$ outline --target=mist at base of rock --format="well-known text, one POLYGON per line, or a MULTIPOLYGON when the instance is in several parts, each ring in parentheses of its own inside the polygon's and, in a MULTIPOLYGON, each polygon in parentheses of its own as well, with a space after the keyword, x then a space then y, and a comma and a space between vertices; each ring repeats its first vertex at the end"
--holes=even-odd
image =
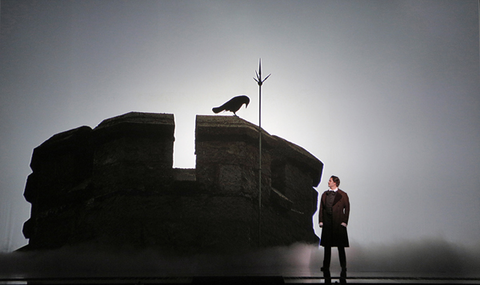
MULTIPOLYGON (((323 248, 312 245, 298 243, 290 246, 275 247, 239 252, 232 248, 232 253, 214 254, 175 254, 155 248, 142 248, 126 247, 122 249, 87 245, 80 245, 52 250, 4 253, 0 255, 0 277, 49 278, 158 278, 209 276, 252 276, 319 277, 323 276, 320 270, 323 257, 323 248)), ((346 249, 348 273, 348 277, 422 277, 459 278, 463 277, 480 278, 480 248, 459 246, 440 240, 426 240, 378 246, 364 246, 353 243, 351 247, 346 249)), ((331 276, 339 276, 340 270, 335 248, 332 252, 331 276)))

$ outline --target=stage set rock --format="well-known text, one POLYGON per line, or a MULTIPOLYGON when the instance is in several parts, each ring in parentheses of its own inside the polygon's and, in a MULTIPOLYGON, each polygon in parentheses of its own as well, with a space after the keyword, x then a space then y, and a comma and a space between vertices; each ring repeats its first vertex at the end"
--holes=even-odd
POLYGON ((205 252, 288 245, 298 242, 318 243, 318 238, 313 231, 312 218, 317 206, 317 193, 313 187, 319 184, 324 164, 304 149, 290 142, 262 131, 262 143, 261 208, 259 204, 259 130, 257 126, 236 116, 196 116, 196 169, 173 168, 174 114, 165 114, 132 112, 105 120, 94 129, 84 126, 55 135, 34 149, 30 165, 33 172, 28 176, 24 194, 26 200, 31 203, 31 218, 25 222, 23 232, 29 241, 24 250, 49 249, 81 244, 102 244, 113 246, 159 247, 179 251, 205 252))

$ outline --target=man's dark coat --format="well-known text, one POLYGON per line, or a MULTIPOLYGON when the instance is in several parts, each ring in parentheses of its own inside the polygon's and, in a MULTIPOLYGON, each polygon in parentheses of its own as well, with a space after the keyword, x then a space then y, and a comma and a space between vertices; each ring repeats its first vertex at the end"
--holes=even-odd
POLYGON ((346 228, 340 224, 342 223, 348 224, 350 209, 349 199, 347 193, 339 189, 335 195, 332 211, 332 220, 328 219, 326 211, 326 204, 327 190, 322 194, 320 202, 319 221, 323 223, 320 245, 330 247, 349 247, 349 242, 346 228))

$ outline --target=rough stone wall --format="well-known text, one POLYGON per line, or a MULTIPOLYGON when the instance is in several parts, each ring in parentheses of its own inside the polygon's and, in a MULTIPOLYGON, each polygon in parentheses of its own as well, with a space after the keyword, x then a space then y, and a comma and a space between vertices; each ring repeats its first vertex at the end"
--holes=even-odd
POLYGON ((96 194, 105 194, 118 191, 142 191, 151 193, 157 191, 161 188, 172 183, 173 150, 174 134, 174 119, 172 114, 152 114, 130 113, 125 115, 105 120, 94 129, 94 163, 93 176, 96 186, 96 194))
MULTIPOLYGON (((318 239, 313 232, 312 217, 316 210, 317 200, 317 193, 311 186, 317 186, 320 181, 323 168, 323 164, 304 149, 281 138, 262 132, 262 208, 260 214, 258 208, 258 127, 237 117, 197 116, 196 136, 197 178, 199 185, 210 185, 204 187, 209 188, 235 182, 240 180, 243 188, 236 192, 228 192, 236 199, 248 199, 254 205, 253 210, 250 214, 251 222, 244 230, 249 233, 251 244, 264 246, 283 245, 299 242, 316 243, 318 239), (258 223, 259 217, 261 221, 259 227, 258 223)), ((225 195, 226 191, 220 191, 225 195)))
POLYGON ((314 242, 318 240, 312 229, 312 216, 316 209, 316 191, 311 187, 319 184, 323 166, 321 162, 303 149, 282 139, 263 132, 262 141, 262 213, 258 212, 258 127, 235 116, 196 116, 196 169, 173 169, 174 118, 172 114, 131 113, 105 120, 95 128, 82 127, 55 135, 34 150, 31 163, 32 173, 28 177, 24 196, 32 205, 31 218, 24 224, 24 234, 29 240, 28 249, 49 248, 88 242, 116 245, 154 246, 189 251, 210 251, 244 249, 260 246, 287 245, 299 241, 314 242))
POLYGON ((89 127, 82 127, 55 135, 34 150, 31 164, 32 174, 28 177, 24 196, 32 205, 31 218, 24 224, 24 235, 29 239, 29 248, 49 248, 93 240, 104 240, 109 243, 117 242, 122 243, 136 242, 140 244, 146 243, 144 239, 135 237, 143 232, 142 223, 149 223, 149 209, 143 207, 139 198, 165 192, 172 186, 172 179, 174 118, 172 114, 147 114, 134 112, 103 121, 93 130, 89 127))
POLYGON ((27 179, 24 195, 27 201, 32 204, 30 219, 24 225, 24 236, 30 238, 29 245, 34 248, 41 247, 50 247, 54 245, 66 243, 71 230, 74 226, 75 216, 80 206, 78 201, 86 200, 90 195, 89 181, 93 165, 93 151, 89 144, 92 131, 91 127, 82 127, 55 135, 34 150, 30 166, 33 172, 27 179))

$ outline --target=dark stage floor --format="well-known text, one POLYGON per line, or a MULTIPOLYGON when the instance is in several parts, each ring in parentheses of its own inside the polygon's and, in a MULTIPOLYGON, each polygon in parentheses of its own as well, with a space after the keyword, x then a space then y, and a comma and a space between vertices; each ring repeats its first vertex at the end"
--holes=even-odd
POLYGON ((132 284, 136 285, 147 284, 330 284, 339 284, 343 283, 352 284, 480 284, 480 278, 476 277, 417 277, 380 275, 378 273, 371 275, 362 272, 362 274, 349 276, 343 281, 339 276, 332 275, 330 281, 321 276, 205 276, 183 277, 137 277, 119 278, 115 277, 71 278, 26 278, 20 277, 0 278, 0 284, 88 284, 92 285, 96 284, 100 285, 107 284, 132 284))

